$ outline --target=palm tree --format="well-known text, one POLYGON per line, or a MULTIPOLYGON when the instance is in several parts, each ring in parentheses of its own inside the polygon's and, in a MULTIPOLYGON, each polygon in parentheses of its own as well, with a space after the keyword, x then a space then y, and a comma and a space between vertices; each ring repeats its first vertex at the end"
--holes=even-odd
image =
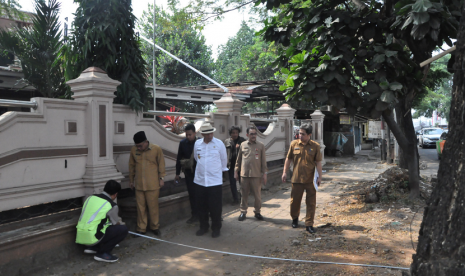
POLYGON ((39 93, 46 97, 63 97, 70 88, 65 84, 63 60, 62 54, 64 49, 61 37, 61 33, 58 18, 60 4, 55 0, 48 1, 48 4, 40 0, 36 0, 35 7, 36 14, 32 19, 32 26, 24 28, 15 27, 9 30, 0 30, 0 50, 16 55, 20 61, 24 77, 23 81, 25 86, 32 86, 36 88, 39 93))

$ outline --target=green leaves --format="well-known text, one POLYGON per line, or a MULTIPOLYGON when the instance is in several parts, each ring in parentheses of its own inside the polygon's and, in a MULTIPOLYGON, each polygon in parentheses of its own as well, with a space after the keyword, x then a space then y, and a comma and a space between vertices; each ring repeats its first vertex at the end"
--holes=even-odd
POLYGON ((386 90, 381 94, 380 99, 383 103, 384 102, 392 104, 392 103, 396 102, 396 98, 393 92, 391 91, 386 90))
POLYGON ((64 97, 70 88, 65 84, 65 80, 63 67, 63 56, 64 50, 61 36, 58 13, 59 15, 60 4, 55 0, 51 0, 47 3, 38 0, 35 4, 35 10, 36 16, 32 17, 32 26, 29 28, 21 28, 17 27, 12 31, 4 30, 0 30, 0 49, 16 55, 21 62, 22 71, 24 75, 25 86, 32 85, 45 97, 64 97))
POLYGON ((397 82, 393 82, 389 84, 389 89, 394 90, 392 91, 401 90, 403 87, 403 85, 397 82))
POLYGON ((378 63, 383 63, 385 60, 386 55, 382 54, 376 54, 373 59, 373 62, 378 63))
POLYGON ((413 13, 413 21, 415 25, 421 25, 421 24, 429 22, 430 18, 430 15, 426 12, 422 12, 418 13, 413 13))
POLYGON ((420 12, 425 12, 430 8, 432 7, 432 3, 428 0, 416 0, 412 7, 412 11, 415 12, 422 13, 420 12))
POLYGON ((394 56, 399 52, 397 51, 390 51, 389 50, 385 51, 385 53, 386 57, 390 57, 394 56))
POLYGON ((109 0, 96 1, 92 0, 78 0, 79 6, 75 13, 74 30, 73 35, 70 39, 70 46, 68 56, 72 58, 72 62, 67 62, 67 71, 72 72, 67 77, 76 78, 86 67, 95 66, 101 68, 112 78, 123 82, 117 87, 115 103, 128 104, 133 110, 142 111, 148 103, 149 92, 146 87, 147 77, 146 63, 142 56, 139 41, 134 31, 136 17, 132 14, 131 1, 109 0))
POLYGON ((293 56, 289 61, 289 63, 301 64, 303 63, 305 59, 306 51, 304 50, 303 52, 293 56))
POLYGON ((317 67, 314 71, 314 72, 318 73, 323 71, 327 69, 328 65, 327 63, 323 63, 317 67))
POLYGON ((363 9, 352 9, 353 2, 344 2, 329 0, 313 0, 301 14, 287 21, 286 16, 300 11, 300 1, 294 1, 280 6, 278 16, 273 19, 273 25, 266 26, 265 38, 278 44, 282 49, 278 58, 281 66, 290 66, 285 85, 286 95, 296 100, 309 100, 320 103, 323 101, 371 116, 379 116, 381 112, 387 109, 393 109, 399 100, 407 101, 407 106, 411 101, 411 96, 423 93, 422 71, 418 64, 422 61, 417 60, 431 52, 438 45, 442 45, 442 41, 449 43, 456 34, 458 24, 451 11, 462 9, 454 2, 446 4, 435 0, 397 0, 393 13, 384 11, 390 8, 381 2, 371 2, 363 9), (282 41, 291 41, 288 46, 282 41), (295 40, 304 36, 303 40, 295 40))
POLYGON ((293 87, 294 85, 294 81, 292 77, 288 77, 286 80, 286 85, 289 87, 293 87))

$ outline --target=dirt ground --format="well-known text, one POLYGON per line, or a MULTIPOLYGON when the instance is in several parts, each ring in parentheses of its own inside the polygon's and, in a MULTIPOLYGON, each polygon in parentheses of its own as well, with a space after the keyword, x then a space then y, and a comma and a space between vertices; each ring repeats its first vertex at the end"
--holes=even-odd
MULTIPOLYGON (((271 249, 267 256, 282 258, 332 262, 366 264, 401 267, 409 268, 415 250, 418 238, 418 233, 423 216, 423 210, 426 205, 424 200, 420 199, 413 202, 408 199, 408 194, 398 194, 395 201, 383 200, 377 203, 369 204, 364 202, 363 192, 370 187, 371 182, 364 182, 347 186, 334 197, 332 201, 318 207, 316 213, 318 224, 316 234, 304 232, 294 238, 289 238, 287 247, 271 249)), ((401 270, 381 268, 320 264, 283 263, 279 264, 265 264, 258 275, 346 275, 401 275, 401 270)))
MULTIPOLYGON (((203 248, 250 255, 314 261, 382 265, 408 268, 411 262, 425 205, 423 198, 413 202, 408 200, 408 192, 404 189, 392 189, 382 183, 392 183, 381 174, 392 166, 365 159, 346 158, 338 165, 333 164, 323 176, 323 183, 318 192, 315 226, 318 226, 316 234, 309 234, 302 225, 306 207, 302 202, 300 221, 301 227, 297 229, 291 228, 291 219, 289 214, 290 192, 290 183, 282 183, 262 190, 262 214, 266 219, 260 222, 253 217, 253 208, 249 207, 249 212, 245 221, 238 222, 239 211, 238 206, 223 205, 223 227, 219 238, 213 239, 209 233, 201 237, 194 236, 199 224, 191 225, 181 221, 161 227, 163 240, 203 248), (367 191, 373 191, 375 185, 379 194, 379 203, 365 203, 367 191)), ((129 237, 113 252, 121 258, 117 263, 107 264, 96 262, 88 255, 75 256, 67 261, 60 263, 32 275, 46 276, 77 275, 82 276, 97 275, 101 276, 118 275, 191 275, 195 276, 212 275, 277 275, 401 275, 401 270, 382 268, 348 266, 329 264, 314 264, 253 258, 224 253, 216 253, 140 238, 129 237)), ((396 187, 403 186, 405 179, 396 175, 396 187)), ((249 196, 249 206, 253 205, 253 196, 249 196)))

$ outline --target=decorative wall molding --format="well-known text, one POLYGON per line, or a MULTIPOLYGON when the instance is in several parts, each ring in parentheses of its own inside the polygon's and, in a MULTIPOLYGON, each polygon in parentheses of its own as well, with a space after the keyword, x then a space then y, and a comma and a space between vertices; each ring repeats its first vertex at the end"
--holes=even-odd
MULTIPOLYGON (((115 154, 119 154, 130 153, 131 150, 134 145, 132 144, 126 144, 124 145, 113 145, 113 153, 115 154)), ((177 157, 177 153, 170 151, 166 149, 162 148, 163 153, 166 159, 167 158, 176 161, 177 157)))
POLYGON ((70 147, 48 148, 28 148, 18 149, 8 152, 4 153, 0 155, 0 168, 24 160, 44 159, 49 158, 67 157, 82 156, 88 154, 88 147, 84 146, 76 147, 70 147))
POLYGON ((282 137, 274 137, 272 140, 265 145, 265 150, 268 150, 274 143, 283 141, 284 143, 286 140, 286 138, 282 137))

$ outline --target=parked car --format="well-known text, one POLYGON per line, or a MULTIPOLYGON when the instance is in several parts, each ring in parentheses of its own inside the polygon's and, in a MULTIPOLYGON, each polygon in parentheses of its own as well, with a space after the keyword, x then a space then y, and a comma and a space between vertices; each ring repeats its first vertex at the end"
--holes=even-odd
POLYGON ((436 143, 439 139, 441 135, 444 131, 442 129, 438 128, 425 128, 420 131, 420 133, 418 138, 419 140, 419 145, 424 148, 430 146, 436 146, 436 143))
POLYGON ((438 156, 438 160, 441 160, 442 154, 444 147, 445 142, 446 142, 448 131, 446 130, 441 134, 440 138, 436 143, 436 147, 438 156))

